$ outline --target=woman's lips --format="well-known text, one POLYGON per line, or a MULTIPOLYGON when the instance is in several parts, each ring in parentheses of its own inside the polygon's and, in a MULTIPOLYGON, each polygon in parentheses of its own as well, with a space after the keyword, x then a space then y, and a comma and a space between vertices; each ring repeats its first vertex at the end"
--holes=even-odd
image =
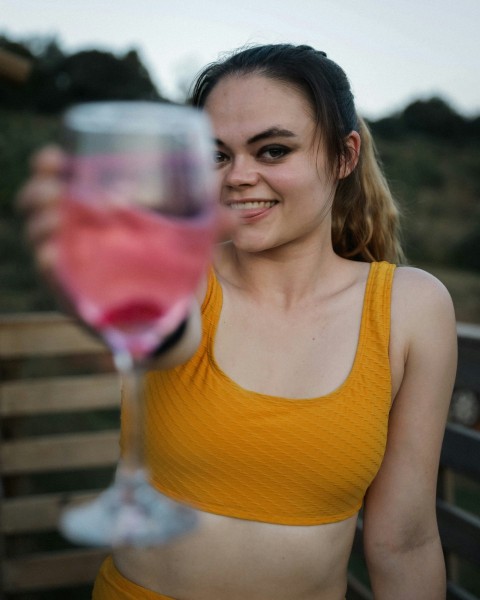
POLYGON ((244 219, 253 219, 254 217, 258 217, 264 214, 277 204, 277 201, 249 200, 243 200, 241 201, 233 201, 228 203, 228 207, 232 210, 234 210, 238 216, 244 219))

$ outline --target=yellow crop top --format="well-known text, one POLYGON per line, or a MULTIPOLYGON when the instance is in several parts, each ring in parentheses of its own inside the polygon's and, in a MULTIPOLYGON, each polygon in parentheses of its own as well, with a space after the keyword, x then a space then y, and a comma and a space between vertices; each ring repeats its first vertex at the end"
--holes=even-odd
POLYGON ((164 494, 207 512, 250 520, 289 525, 313 525, 339 521, 354 515, 361 507, 365 493, 380 467, 385 449, 391 394, 389 355, 390 299, 394 265, 383 262, 371 264, 365 294, 360 334, 354 365, 345 382, 332 393, 313 399, 288 399, 256 393, 242 388, 221 371, 215 361, 213 350, 216 329, 222 305, 222 290, 213 272, 209 275, 208 290, 203 306, 203 337, 199 349, 189 362, 171 370, 149 372, 146 383, 146 453, 151 472, 152 483, 164 494))

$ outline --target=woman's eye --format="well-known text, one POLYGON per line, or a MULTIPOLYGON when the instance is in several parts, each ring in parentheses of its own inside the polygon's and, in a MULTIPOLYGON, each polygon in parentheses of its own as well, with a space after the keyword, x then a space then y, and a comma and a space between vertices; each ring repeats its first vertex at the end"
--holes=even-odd
POLYGON ((213 156, 213 160, 215 164, 219 164, 223 163, 227 159, 226 155, 222 152, 217 150, 218 151, 214 151, 213 156))
POLYGON ((271 146, 260 149, 260 155, 268 159, 277 159, 282 158, 287 155, 290 151, 290 149, 286 147, 280 146, 271 146))

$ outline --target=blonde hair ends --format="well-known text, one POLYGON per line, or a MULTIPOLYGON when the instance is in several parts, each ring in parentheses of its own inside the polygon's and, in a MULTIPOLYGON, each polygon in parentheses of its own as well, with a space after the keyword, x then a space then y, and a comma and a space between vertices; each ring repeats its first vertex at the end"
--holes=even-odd
POLYGON ((348 177, 340 180, 334 198, 332 212, 332 241, 335 252, 342 257, 370 262, 384 260, 398 264, 406 261, 400 242, 400 213, 380 166, 376 149, 370 130, 363 119, 359 117, 359 131, 361 139, 361 148, 357 167, 348 177))

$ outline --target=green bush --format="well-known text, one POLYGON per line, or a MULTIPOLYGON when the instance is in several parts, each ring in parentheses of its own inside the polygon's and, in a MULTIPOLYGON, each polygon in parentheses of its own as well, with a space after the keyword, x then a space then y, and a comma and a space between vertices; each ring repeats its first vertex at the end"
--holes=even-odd
POLYGON ((50 294, 43 284, 39 281, 34 268, 30 251, 24 241, 23 220, 15 208, 15 199, 21 185, 26 180, 32 155, 38 148, 49 142, 58 140, 58 118, 41 116, 22 111, 0 110, 0 287, 2 291, 0 302, 0 312, 14 312, 18 311, 50 309, 55 306, 50 294))

